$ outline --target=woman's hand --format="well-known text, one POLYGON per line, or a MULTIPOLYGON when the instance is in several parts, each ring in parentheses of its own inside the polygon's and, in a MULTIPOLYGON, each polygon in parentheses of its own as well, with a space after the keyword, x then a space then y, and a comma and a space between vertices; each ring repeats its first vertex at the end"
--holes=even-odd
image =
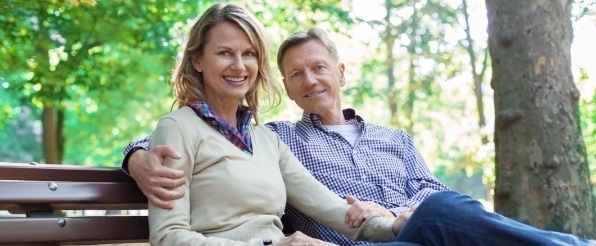
POLYGON ((297 231, 290 236, 285 238, 279 242, 275 242, 271 245, 279 246, 294 245, 299 246, 297 245, 305 246, 303 245, 314 246, 325 246, 336 245, 334 244, 310 237, 304 234, 299 231, 297 231))
POLYGON ((411 207, 406 211, 400 214, 394 222, 392 228, 394 234, 397 235, 397 234, 403 227, 407 221, 418 207, 419 203, 417 203, 411 207))
POLYGON ((346 199, 351 206, 346 214, 345 221, 351 228, 358 227, 367 219, 374 215, 381 215, 379 216, 394 218, 395 216, 388 210, 380 205, 375 203, 371 201, 360 201, 355 196, 349 195, 346 199))

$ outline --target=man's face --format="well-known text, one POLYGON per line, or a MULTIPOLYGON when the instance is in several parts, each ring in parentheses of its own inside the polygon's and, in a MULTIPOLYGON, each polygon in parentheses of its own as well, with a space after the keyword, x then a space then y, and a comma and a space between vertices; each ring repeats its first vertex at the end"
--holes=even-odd
POLYGON ((340 94, 340 87, 345 86, 344 73, 344 64, 338 62, 318 40, 310 40, 302 44, 290 48, 285 51, 282 62, 284 85, 288 95, 293 101, 307 113, 314 113, 324 117, 341 111, 340 94))

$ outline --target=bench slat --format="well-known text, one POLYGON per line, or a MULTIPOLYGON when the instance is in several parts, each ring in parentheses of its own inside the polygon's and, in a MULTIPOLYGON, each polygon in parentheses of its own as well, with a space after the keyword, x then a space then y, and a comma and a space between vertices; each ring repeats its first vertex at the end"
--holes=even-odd
POLYGON ((134 183, 84 182, 86 183, 64 182, 54 182, 56 189, 52 190, 48 187, 48 182, 38 181, 0 181, 0 209, 14 208, 15 204, 26 204, 30 207, 36 204, 57 209, 63 210, 70 209, 74 210, 79 209, 147 209, 147 200, 134 183))
POLYGON ((147 242, 149 235, 147 216, 112 216, 110 217, 67 217, 63 218, 66 222, 64 227, 60 227, 57 222, 58 218, 0 218, 0 244, 42 244, 54 243, 77 244, 97 244, 127 242, 147 242))
POLYGON ((12 163, 0 162, 0 180, 25 180, 48 181, 65 181, 88 182, 117 182, 134 183, 133 179, 125 174, 120 169, 112 168, 103 168, 83 166, 43 164, 31 165, 20 163, 12 163))
POLYGON ((63 217, 61 210, 138 210, 147 209, 147 199, 138 188, 134 180, 116 168, 103 168, 82 166, 45 164, 31 165, 24 163, 10 163, 0 162, 0 210, 5 210, 11 213, 24 213, 28 217, 0 216, 0 245, 57 244, 61 245, 86 244, 102 244, 147 242, 149 237, 147 216, 125 216, 119 215, 68 217, 63 217), (58 224, 59 219, 67 223, 62 227, 58 224))

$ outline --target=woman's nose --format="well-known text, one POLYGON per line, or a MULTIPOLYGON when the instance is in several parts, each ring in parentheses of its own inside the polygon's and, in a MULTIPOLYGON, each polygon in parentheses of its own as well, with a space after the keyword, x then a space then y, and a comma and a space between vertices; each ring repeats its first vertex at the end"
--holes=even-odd
POLYGON ((245 70, 246 68, 243 60, 241 56, 234 56, 233 61, 232 59, 232 64, 230 66, 231 69, 234 70, 245 70))

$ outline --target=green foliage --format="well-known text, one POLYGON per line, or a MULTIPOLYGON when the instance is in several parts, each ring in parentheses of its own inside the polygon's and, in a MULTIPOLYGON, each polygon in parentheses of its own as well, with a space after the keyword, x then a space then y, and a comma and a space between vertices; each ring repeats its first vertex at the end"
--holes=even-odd
MULTIPOLYGON (((153 0, 149 1, 118 0, 112 1, 28 1, 0 0, 0 39, 4 40, 0 48, 0 161, 42 161, 40 112, 45 103, 53 103, 65 111, 65 162, 73 164, 119 166, 122 159, 122 150, 130 141, 150 134, 158 119, 169 111, 173 102, 171 88, 168 84, 171 69, 189 23, 214 1, 153 0)), ((459 28, 459 11, 439 0, 424 1, 388 1, 392 16, 388 24, 382 17, 366 21, 373 33, 354 33, 375 36, 367 45, 374 50, 358 57, 354 65, 347 66, 347 73, 351 76, 343 93, 346 106, 355 106, 368 121, 392 127, 387 116, 387 93, 397 94, 399 126, 408 125, 405 111, 408 106, 412 108, 412 134, 424 157, 439 178, 452 188, 479 197, 486 195, 477 175, 483 172, 485 185, 494 179, 492 144, 482 146, 479 135, 491 136, 492 132, 479 132, 475 121, 471 81, 458 79, 468 66, 462 46, 447 39, 445 34, 459 28), (387 87, 387 49, 380 41, 389 36, 395 37, 393 58, 396 83, 391 89, 387 87)), ((287 0, 273 1, 257 0, 241 3, 254 12, 269 31, 272 68, 276 69, 275 52, 282 39, 299 30, 317 26, 329 31, 334 37, 348 38, 352 29, 365 21, 355 15, 350 5, 338 0, 317 1, 301 0, 287 0)), ((580 100, 582 127, 593 181, 596 181, 596 98, 580 100)), ((270 120, 296 119, 300 112, 291 112, 294 102, 285 99, 282 104, 263 115, 263 122, 270 120)), ((581 1, 579 13, 592 14, 593 5, 581 1)), ((339 51, 342 57, 353 50, 345 47, 339 51)))
MULTIPOLYGON (((119 166, 122 158, 122 151, 129 141, 149 134, 159 118, 170 110, 173 102, 171 88, 168 84, 171 69, 189 23, 215 1, 184 1, 168 0, 138 1, 128 0, 106 1, 25 1, 10 0, 0 3, 0 38, 4 39, 0 50, 0 122, 0 139, 13 139, 0 145, 0 154, 3 160, 20 161, 42 161, 41 151, 40 116, 41 109, 48 106, 57 107, 66 114, 64 126, 65 144, 64 162, 73 164, 119 166), (15 124, 37 136, 29 138, 32 142, 20 141, 23 135, 14 130, 15 124), (32 153, 27 156, 2 154, 12 150, 22 153, 32 153), (27 114, 22 113, 23 109, 29 109, 27 114)), ((244 4, 262 20, 266 27, 293 32, 303 28, 299 25, 308 22, 314 23, 325 20, 336 20, 336 27, 350 20, 338 1, 321 1, 315 2, 287 1, 269 5, 264 0, 244 4), (296 18, 292 29, 285 28, 284 22, 288 16, 296 18)), ((272 50, 285 35, 272 37, 272 50)), ((271 110, 268 115, 275 114, 284 108, 271 110)))
POLYGON ((11 107, 11 120, 0 125, 0 162, 6 161, 11 162, 37 162, 42 158, 41 147, 41 127, 38 119, 39 113, 34 110, 36 109, 26 106, 11 107))
MULTIPOLYGON (((389 95, 395 95, 397 99, 396 113, 396 124, 386 117, 379 123, 407 129, 413 137, 430 166, 444 171, 451 170, 443 179, 448 183, 455 184, 464 177, 458 172, 464 170, 466 175, 472 176, 492 167, 486 146, 482 145, 477 123, 472 122, 472 127, 462 125, 468 123, 463 121, 475 110, 470 102, 473 98, 473 94, 466 94, 473 85, 472 81, 454 80, 469 64, 459 57, 465 56, 464 50, 459 50, 459 44, 449 40, 446 34, 453 28, 459 28, 457 10, 441 1, 418 2, 414 1, 391 1, 385 3, 384 9, 393 14, 391 19, 383 19, 363 20, 377 31, 381 45, 377 45, 377 53, 372 55, 362 63, 360 75, 356 81, 349 84, 343 95, 355 105, 365 109, 367 105, 376 105, 370 111, 380 111, 379 106, 388 110, 387 104, 389 95), (389 43, 394 48, 393 57, 395 64, 391 67, 387 67, 387 53, 389 53, 389 43), (390 86, 387 71, 392 71, 396 82, 390 86), (445 89, 445 87, 465 89, 445 89), (451 86, 457 82, 460 86, 451 86)), ((480 193, 470 190, 466 193, 475 193, 486 195, 482 187, 480 193)))
MULTIPOLYGON (((585 143, 591 178, 593 185, 596 185, 596 93, 592 93, 592 98, 585 98, 580 100, 580 115, 581 125, 583 137, 585 143)), ((596 186, 595 191, 596 193, 596 186)))
POLYGON ((452 190, 465 194, 469 195, 477 199, 482 199, 486 200, 489 198, 487 193, 486 188, 483 182, 483 174, 481 170, 477 170, 476 172, 472 173, 468 173, 464 170, 451 167, 453 166, 444 165, 440 165, 433 173, 438 179, 452 190))
POLYGON ((591 0, 579 0, 573 2, 573 6, 572 10, 573 20, 576 21, 582 18, 590 16, 594 16, 596 13, 596 2, 595 2, 591 0))
MULTIPOLYGON (((31 1, 9 1, 2 7, 11 9, 0 14, 0 35, 6 42, 0 50, 1 57, 11 57, 0 62, 0 75, 3 93, 9 95, 10 102, 0 102, 6 105, 31 105, 37 110, 49 105, 57 106, 66 113, 65 131, 66 147, 65 163, 116 165, 121 156, 121 150, 132 137, 138 135, 139 124, 146 131, 152 127, 147 124, 148 119, 155 119, 170 108, 165 101, 171 90, 166 84, 179 44, 171 36, 180 30, 187 19, 195 17, 194 4, 169 1, 136 2, 124 0, 120 1, 77 2, 31 1)), ((6 125, 11 111, 4 106, 0 112, 8 117, 0 117, 0 125, 6 125)), ((4 136, 11 135, 5 131, 4 136)))
POLYGON ((364 105, 364 104, 373 100, 377 97, 384 88, 377 82, 381 74, 385 73, 385 69, 383 66, 383 62, 376 59, 371 59, 363 62, 361 69, 361 75, 358 79, 358 81, 353 83, 349 83, 348 87, 343 91, 343 97, 347 100, 351 100, 352 105, 359 107, 364 105))
MULTIPOLYGON (((391 19, 377 19, 364 21, 378 32, 379 37, 383 44, 378 46, 377 54, 383 54, 383 57, 376 56, 371 59, 377 60, 376 64, 384 64, 387 59, 384 54, 392 52, 395 63, 391 68, 395 77, 395 85, 388 84, 383 88, 379 88, 386 93, 376 93, 380 95, 395 95, 399 104, 395 109, 400 115, 396 120, 397 124, 392 125, 401 127, 418 124, 429 119, 423 119, 426 114, 420 114, 416 112, 428 112, 424 102, 433 105, 440 102, 441 89, 437 80, 442 79, 447 79, 445 71, 451 70, 452 52, 445 47, 448 43, 445 39, 445 30, 452 26, 457 24, 456 18, 456 11, 441 1, 427 1, 423 3, 414 1, 390 1, 385 3, 386 12, 393 14, 391 19)), ((383 80, 380 75, 386 74, 389 69, 386 65, 375 72, 377 82, 390 80, 385 75, 383 80)), ((371 70, 366 64, 363 69, 371 70)), ((356 91, 367 91, 361 88, 356 91)), ((364 82, 370 79, 362 78, 364 82)))
MULTIPOLYGON (((306 0, 287 0, 277 1, 257 0, 245 3, 250 10, 254 12, 256 17, 267 27, 271 30, 275 30, 275 39, 279 41, 297 31, 323 25, 327 25, 324 29, 332 30, 337 32, 346 28, 346 26, 354 22, 349 15, 349 10, 347 5, 340 3, 343 1, 337 0, 314 1, 306 0)), ((275 46, 273 50, 277 50, 275 46)))

